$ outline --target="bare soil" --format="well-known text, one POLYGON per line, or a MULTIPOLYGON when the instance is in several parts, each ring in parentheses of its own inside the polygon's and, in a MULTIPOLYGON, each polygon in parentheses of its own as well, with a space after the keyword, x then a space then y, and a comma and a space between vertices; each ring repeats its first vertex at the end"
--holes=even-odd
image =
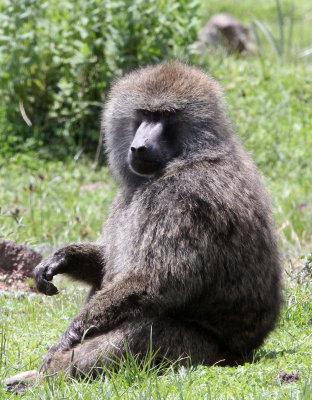
POLYGON ((28 279, 33 277, 33 268, 40 262, 42 258, 41 254, 27 246, 8 240, 0 239, 0 292, 5 291, 31 291, 33 290, 28 279))
POLYGON ((301 376, 298 372, 290 373, 283 372, 277 376, 276 379, 279 383, 288 383, 295 382, 299 380, 301 376))

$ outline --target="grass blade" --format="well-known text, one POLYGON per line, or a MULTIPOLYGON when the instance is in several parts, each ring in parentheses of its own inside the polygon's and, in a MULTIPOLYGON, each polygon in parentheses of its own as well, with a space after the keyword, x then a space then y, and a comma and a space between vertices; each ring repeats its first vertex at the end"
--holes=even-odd
POLYGON ((279 0, 276 0, 276 5, 278 16, 278 20, 280 35, 280 49, 281 53, 283 53, 284 47, 284 17, 279 0))
POLYGON ((267 38, 271 44, 277 55, 280 57, 282 56, 282 53, 280 48, 277 42, 274 38, 271 32, 261 21, 257 19, 253 19, 254 24, 262 31, 267 38))
POLYGON ((289 16, 289 20, 290 22, 288 36, 287 43, 288 55, 291 51, 292 47, 293 33, 294 17, 294 8, 295 10, 294 2, 292 2, 289 16))

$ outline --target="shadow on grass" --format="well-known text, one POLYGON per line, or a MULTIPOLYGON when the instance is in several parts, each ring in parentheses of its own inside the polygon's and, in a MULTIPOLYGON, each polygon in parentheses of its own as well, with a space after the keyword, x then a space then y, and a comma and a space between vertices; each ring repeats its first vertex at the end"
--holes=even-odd
POLYGON ((298 349, 297 345, 296 347, 295 347, 291 349, 280 350, 276 351, 277 350, 267 351, 262 349, 258 350, 257 350, 256 354, 255 354, 252 362, 255 363, 261 362, 264 360, 272 359, 273 360, 283 357, 287 354, 293 354, 297 353, 298 349))

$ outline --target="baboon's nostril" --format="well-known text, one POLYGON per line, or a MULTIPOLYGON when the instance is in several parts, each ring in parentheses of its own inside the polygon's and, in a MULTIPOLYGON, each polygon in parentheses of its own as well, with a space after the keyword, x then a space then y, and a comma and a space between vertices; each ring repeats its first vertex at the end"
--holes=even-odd
POLYGON ((143 145, 138 147, 131 146, 130 149, 132 153, 137 153, 144 152, 146 150, 146 146, 143 145))

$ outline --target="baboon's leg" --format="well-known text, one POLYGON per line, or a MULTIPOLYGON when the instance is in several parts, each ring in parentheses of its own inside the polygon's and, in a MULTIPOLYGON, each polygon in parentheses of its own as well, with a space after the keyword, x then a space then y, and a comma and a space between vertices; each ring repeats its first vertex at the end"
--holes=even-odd
POLYGON ((46 376, 59 372, 63 372, 70 376, 77 376, 91 373, 94 375, 103 373, 103 369, 112 368, 118 365, 120 358, 126 357, 128 349, 135 355, 143 358, 148 352, 152 345, 152 350, 156 355, 157 360, 179 361, 180 364, 188 365, 192 364, 219 365, 232 364, 233 360, 228 358, 227 352, 219 346, 215 339, 204 331, 169 319, 157 320, 146 319, 124 323, 117 328, 106 333, 95 337, 86 339, 83 343, 76 346, 70 350, 54 352, 50 357, 45 359, 45 364, 40 371, 31 371, 14 376, 6 381, 8 388, 18 391, 25 390, 27 385, 46 376))
POLYGON ((118 365, 120 358, 124 357, 129 349, 132 354, 144 357, 149 350, 152 343, 152 351, 157 353, 156 358, 160 360, 168 360, 173 361, 178 360, 185 365, 202 363, 206 365, 221 364, 225 364, 231 362, 224 351, 221 351, 216 341, 207 333, 171 320, 143 320, 145 321, 128 322, 123 324, 119 327, 105 334, 85 340, 83 344, 77 345, 74 349, 54 353, 46 368, 46 372, 49 374, 59 371, 64 371, 70 375, 75 376, 80 374, 99 373, 105 368, 111 368, 118 365))
POLYGON ((117 366, 121 357, 125 357, 129 349, 134 356, 144 357, 150 349, 155 353, 158 360, 178 361, 185 365, 191 364, 220 365, 231 363, 226 353, 218 344, 212 336, 201 330, 169 319, 157 320, 146 319, 137 321, 126 322, 109 332, 95 337, 86 339, 83 343, 76 346, 70 350, 56 352, 49 358, 45 360, 46 364, 40 371, 31 371, 14 376, 6 381, 8 388, 16 390, 25 390, 27 385, 47 375, 52 375, 58 372, 63 372, 71 376, 77 376, 92 373, 93 375, 100 374, 105 369, 117 366))
POLYGON ((8 390, 18 392, 24 392, 26 391, 29 384, 33 384, 40 379, 40 372, 37 370, 31 370, 29 371, 23 372, 13 376, 9 378, 5 381, 6 386, 8 390))

